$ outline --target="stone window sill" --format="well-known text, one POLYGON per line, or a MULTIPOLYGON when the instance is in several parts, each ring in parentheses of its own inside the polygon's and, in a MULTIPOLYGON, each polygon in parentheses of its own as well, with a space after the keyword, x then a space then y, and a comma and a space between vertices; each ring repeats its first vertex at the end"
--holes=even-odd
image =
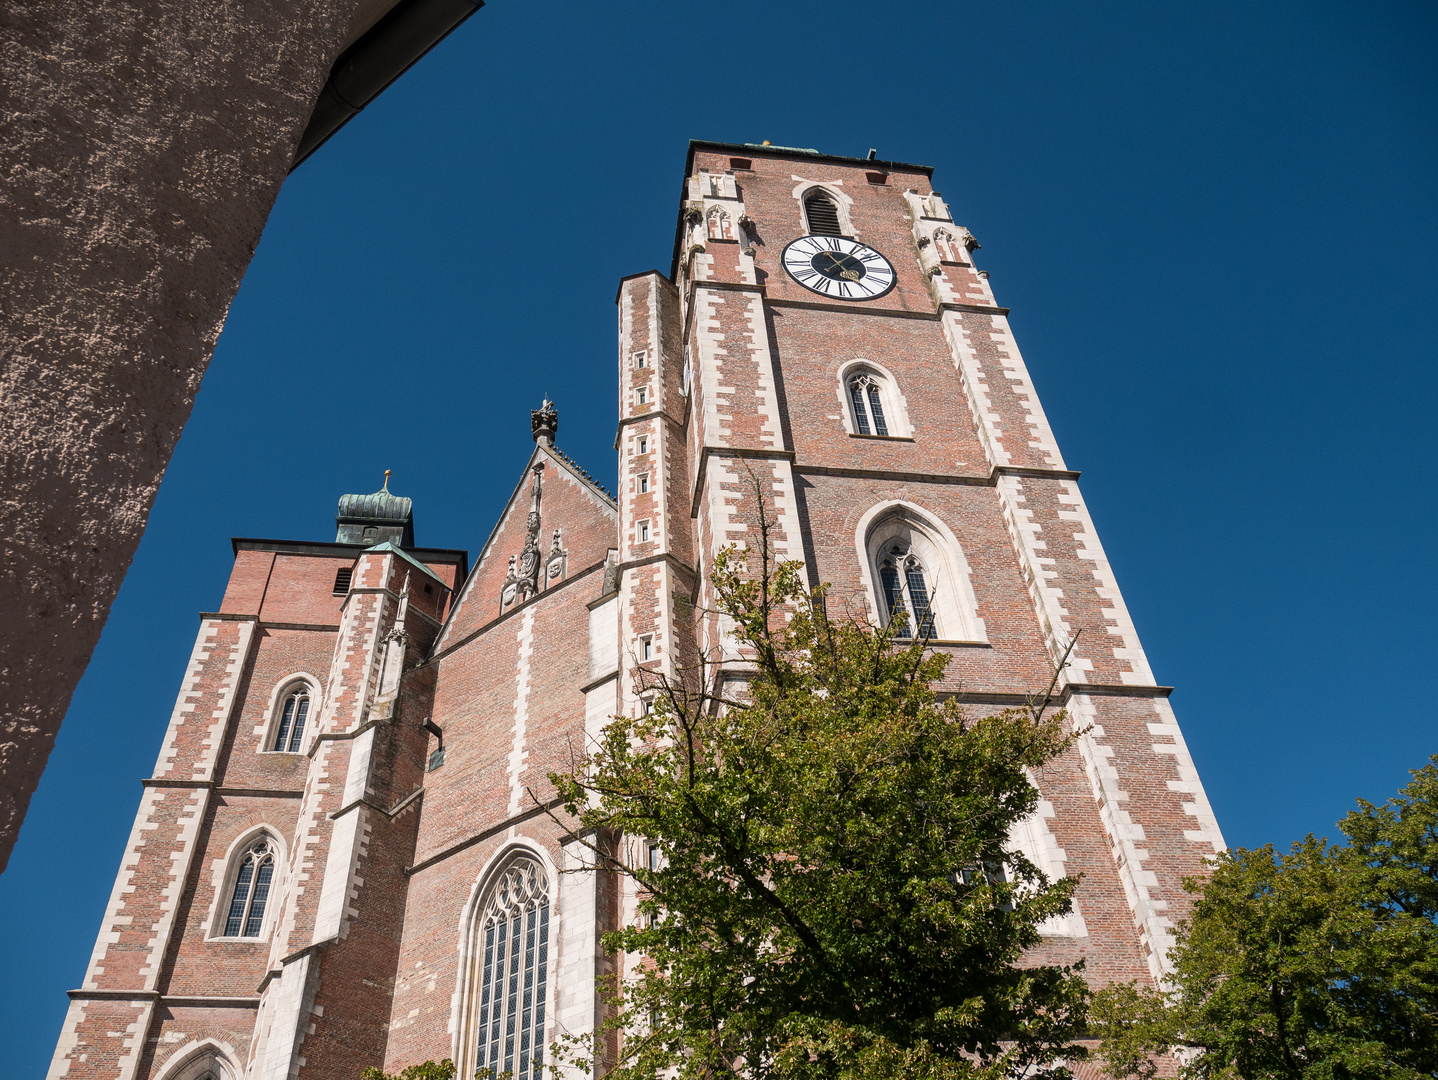
POLYGON ((898 441, 912 443, 916 441, 913 437, 903 436, 864 434, 849 432, 849 438, 876 441, 898 441))

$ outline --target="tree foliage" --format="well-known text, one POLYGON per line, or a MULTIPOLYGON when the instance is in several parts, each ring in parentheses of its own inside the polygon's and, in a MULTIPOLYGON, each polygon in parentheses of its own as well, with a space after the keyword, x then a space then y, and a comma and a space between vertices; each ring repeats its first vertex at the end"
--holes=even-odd
MULTIPOLYGON (((648 674, 656 708, 645 716, 614 718, 573 773, 550 776, 601 863, 638 880, 639 923, 604 935, 605 948, 645 958, 612 994, 610 1028, 623 1032, 622 1049, 609 1074, 621 1080, 647 1080, 670 1068, 681 1079, 737 1074, 753 1078, 1067 1076, 1062 1057, 1076 1057, 1088 990, 1078 969, 1020 963, 1044 919, 1070 911, 1074 880, 1051 881, 1006 843, 1011 827, 1035 810, 1038 796, 1029 776, 1070 745, 1061 714, 1046 716, 1041 705, 977 719, 933 692, 948 659, 859 620, 830 618, 821 591, 808 593, 800 564, 770 561, 767 524, 761 520, 757 550, 725 549, 713 562, 711 579, 731 646, 751 663, 738 690, 699 661, 670 677, 648 674), (605 838, 643 838, 661 853, 653 868, 633 843, 604 843, 605 838)), ((605 1042, 602 1036, 567 1049, 570 1061, 591 1067, 605 1042)))
POLYGON ((368 1067, 361 1074, 360 1080, 454 1080, 456 1073, 456 1066, 452 1060, 445 1059, 439 1062, 431 1060, 405 1068, 398 1074, 388 1074, 376 1067, 368 1067))
POLYGON ((1269 846, 1220 854, 1210 878, 1185 884, 1200 895, 1170 957, 1175 969, 1165 992, 1120 985, 1097 994, 1092 1011, 1110 1076, 1153 1076, 1152 1055, 1169 1047, 1185 1048, 1184 1077, 1299 1078, 1303 1080, 1400 1079, 1438 1076, 1438 760, 1436 756, 1395 799, 1380 808, 1364 801, 1338 824, 1348 843, 1334 846, 1311 835, 1282 855, 1269 846))

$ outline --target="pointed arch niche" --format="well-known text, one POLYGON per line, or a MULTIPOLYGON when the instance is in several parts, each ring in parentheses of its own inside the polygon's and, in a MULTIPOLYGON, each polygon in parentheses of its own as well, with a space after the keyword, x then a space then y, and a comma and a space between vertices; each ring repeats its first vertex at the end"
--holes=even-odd
POLYGON ((881 624, 886 624, 897 604, 902 603, 908 615, 908 634, 919 633, 938 642, 987 643, 986 627, 979 615, 969 567, 958 539, 946 525, 927 511, 909 502, 893 500, 874 505, 859 521, 855 534, 856 552, 862 565, 872 615, 881 624), (915 601, 925 609, 919 613, 912 610, 915 601))
POLYGON ((791 195, 795 199, 799 217, 799 223, 805 235, 838 235, 853 237, 858 235, 853 226, 851 215, 852 198, 844 192, 840 182, 820 182, 801 180, 791 189, 791 195), (839 231, 834 234, 832 225, 827 222, 827 211, 821 203, 830 204, 839 231), (814 210, 824 221, 816 220, 814 210), (816 200, 816 205, 811 207, 811 200, 816 200))
POLYGON ((243 1072, 237 1063, 238 1058, 233 1048, 213 1039, 203 1039, 191 1043, 177 1050, 156 1075, 156 1080, 242 1080, 243 1072))
POLYGON ((509 845, 496 854, 479 877, 467 903, 460 928, 460 970, 455 1004, 456 1038, 452 1056, 459 1076, 472 1076, 477 1069, 491 1069, 514 1080, 542 1080, 548 1073, 548 1048, 553 1027, 557 922, 554 913, 558 877, 546 852, 534 845, 521 842, 509 845))

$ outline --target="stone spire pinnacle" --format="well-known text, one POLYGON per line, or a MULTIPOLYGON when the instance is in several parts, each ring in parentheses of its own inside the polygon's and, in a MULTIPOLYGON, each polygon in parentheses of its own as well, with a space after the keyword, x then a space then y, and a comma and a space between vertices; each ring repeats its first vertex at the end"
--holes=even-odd
POLYGON ((531 411, 531 421, 532 435, 536 443, 548 447, 552 447, 557 433, 558 421, 557 411, 551 401, 546 397, 543 402, 540 409, 531 411))

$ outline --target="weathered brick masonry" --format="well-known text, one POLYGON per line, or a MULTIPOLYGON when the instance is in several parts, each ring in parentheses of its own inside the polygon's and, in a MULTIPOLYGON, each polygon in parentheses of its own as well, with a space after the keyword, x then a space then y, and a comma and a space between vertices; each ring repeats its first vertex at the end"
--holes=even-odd
MULTIPOLYGON (((1223 842, 1162 687, 1156 684, 1072 473, 1059 452, 1007 323, 972 255, 978 244, 931 187, 928 168, 775 148, 694 143, 690 151, 671 270, 627 277, 619 286, 618 491, 613 497, 556 448, 557 415, 547 403, 532 416, 536 446, 470 574, 464 552, 413 548, 409 502, 387 492, 344 498, 339 535, 362 544, 240 540, 221 610, 202 616, 195 649, 83 984, 74 994, 51 1076, 191 1080, 207 1067, 220 1077, 353 1079, 369 1063, 395 1070, 429 1058, 454 1057, 466 1076, 481 1062, 531 1078, 523 1062, 561 1035, 591 1031, 602 1013, 595 980, 623 969, 600 949, 599 934, 633 916, 635 896, 619 879, 587 871, 593 856, 552 818, 551 771, 564 769, 612 714, 645 708, 644 670, 667 674, 703 655, 725 671, 742 667, 707 608, 706 568, 723 544, 754 544, 762 501, 779 555, 803 561, 811 581, 830 584, 830 604, 871 620, 927 599, 937 648, 953 657, 945 687, 977 710, 1021 703, 1046 683, 1077 634, 1058 692, 1082 738, 1036 779, 1043 801, 1012 842, 1050 875, 1082 875, 1075 914, 1046 926, 1035 960, 1084 961, 1094 982, 1159 978, 1185 897, 1180 886, 1223 842), (826 296, 789 275, 780 258, 789 243, 809 235, 862 244, 892 266, 893 286, 866 299, 826 296), (272 888, 260 909, 241 872, 246 860, 273 859, 272 888), (302 737, 285 735, 299 700, 310 709, 302 737)), ((863 276, 836 254, 826 268, 849 283, 863 276)))

